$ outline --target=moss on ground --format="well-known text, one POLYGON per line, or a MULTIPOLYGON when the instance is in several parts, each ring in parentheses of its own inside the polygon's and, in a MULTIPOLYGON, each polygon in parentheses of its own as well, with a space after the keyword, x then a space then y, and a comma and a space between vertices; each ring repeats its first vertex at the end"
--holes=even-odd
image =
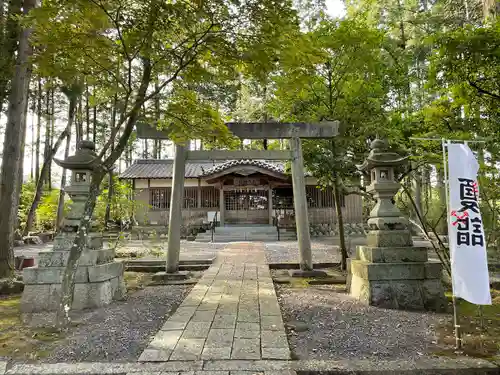
MULTIPOLYGON (((500 290, 496 289, 492 289, 492 296, 493 304, 490 306, 482 306, 482 319, 479 307, 463 300, 458 300, 459 323, 461 327, 463 342, 463 347, 461 351, 454 350, 455 338, 453 321, 451 318, 437 328, 437 333, 440 343, 452 346, 453 348, 433 353, 438 355, 449 356, 465 355, 493 360, 500 360, 500 290)), ((452 311, 452 294, 449 292, 445 294, 449 301, 450 311, 452 311)))
POLYGON ((130 293, 143 289, 147 286, 152 283, 153 274, 149 273, 135 272, 124 272, 124 279, 127 290, 130 293))
POLYGON ((161 246, 152 246, 152 247, 148 249, 147 254, 156 257, 163 257, 167 254, 161 246))
POLYGON ((31 328, 22 324, 20 310, 20 295, 15 296, 0 297, 0 357, 29 360, 34 360, 46 357, 50 354, 50 345, 64 338, 63 334, 52 329, 31 328))

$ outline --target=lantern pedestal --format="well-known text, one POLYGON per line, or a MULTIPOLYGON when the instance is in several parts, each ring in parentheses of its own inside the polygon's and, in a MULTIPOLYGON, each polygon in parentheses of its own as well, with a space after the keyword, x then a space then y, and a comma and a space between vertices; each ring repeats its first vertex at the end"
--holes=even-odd
POLYGON ((349 269, 350 273, 348 287, 351 295, 357 298, 365 304, 385 308, 408 310, 420 310, 443 311, 447 305, 441 280, 442 276, 442 265, 438 262, 429 262, 427 248, 414 247, 408 220, 402 216, 398 208, 393 204, 392 199, 401 186, 395 180, 394 168, 406 162, 406 158, 402 158, 398 155, 387 150, 387 143, 377 139, 371 145, 372 149, 365 163, 358 167, 361 171, 370 171, 371 183, 366 189, 378 200, 370 215, 368 225, 370 229, 367 235, 367 246, 358 246, 355 259, 350 260, 349 269))
POLYGON ((382 247, 395 247, 412 246, 412 236, 410 231, 406 230, 370 230, 367 234, 367 243, 369 246, 382 247))
POLYGON ((442 265, 438 262, 427 262, 427 248, 409 247, 378 247, 358 246, 357 250, 356 259, 352 259, 350 263, 350 294, 366 304, 384 308, 408 310, 421 310, 442 311, 446 310, 446 301, 444 297, 444 291, 441 280, 442 274, 442 265))
MULTIPOLYGON (((83 213, 83 207, 88 196, 92 169, 84 163, 85 159, 92 160, 95 156, 92 142, 82 142, 75 155, 71 157, 66 161, 56 161, 62 166, 72 170, 71 184, 65 189, 72 199, 70 209, 64 220, 63 228, 55 238, 52 250, 39 252, 38 266, 23 269, 23 279, 25 286, 21 301, 21 310, 24 321, 33 325, 52 325, 61 299, 61 288, 62 280, 72 246, 77 235, 78 226, 83 213)), ((109 304, 114 300, 122 300, 126 295, 126 290, 123 278, 124 268, 123 263, 114 261, 115 252, 113 248, 103 248, 103 236, 91 224, 85 246, 77 265, 72 310, 78 310, 101 307, 109 304)))

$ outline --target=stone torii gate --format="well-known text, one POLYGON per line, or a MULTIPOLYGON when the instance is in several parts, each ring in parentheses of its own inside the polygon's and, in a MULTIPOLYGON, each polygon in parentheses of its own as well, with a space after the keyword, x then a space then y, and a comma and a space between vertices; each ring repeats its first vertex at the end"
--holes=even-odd
MULTIPOLYGON (((290 150, 250 150, 228 151, 224 150, 202 151, 188 151, 184 145, 175 144, 175 156, 173 166, 172 186, 168 233, 168 243, 166 273, 165 277, 183 278, 179 271, 180 238, 182 215, 182 207, 184 187, 185 164, 186 160, 228 160, 251 159, 286 160, 291 160, 291 167, 296 227, 299 251, 300 267, 302 271, 309 271, 313 269, 305 184, 304 170, 301 138, 332 138, 338 134, 339 121, 327 121, 316 123, 245 123, 233 122, 225 124, 233 134, 241 139, 290 139, 290 150)), ((169 139, 169 132, 158 130, 146 124, 137 124, 137 137, 143 139, 169 139)))

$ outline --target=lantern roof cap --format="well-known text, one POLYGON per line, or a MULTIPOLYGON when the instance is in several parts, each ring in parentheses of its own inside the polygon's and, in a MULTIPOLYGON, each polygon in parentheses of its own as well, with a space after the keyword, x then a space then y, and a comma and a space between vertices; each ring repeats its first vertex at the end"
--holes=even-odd
POLYGON ((406 163, 408 159, 408 156, 402 157, 397 153, 390 150, 387 140, 378 138, 372 141, 370 146, 371 150, 369 154, 363 164, 356 166, 361 171, 365 171, 373 169, 375 167, 395 167, 406 163))
POLYGON ((77 149, 74 155, 70 156, 64 160, 54 159, 55 162, 60 166, 66 169, 73 170, 93 170, 97 167, 99 163, 98 156, 95 151, 95 145, 92 141, 86 140, 81 140, 77 145, 77 149))

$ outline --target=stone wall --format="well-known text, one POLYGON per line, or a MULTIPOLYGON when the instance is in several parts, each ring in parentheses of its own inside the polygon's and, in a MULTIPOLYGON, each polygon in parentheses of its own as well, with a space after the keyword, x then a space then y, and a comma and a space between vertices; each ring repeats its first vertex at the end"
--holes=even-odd
MULTIPOLYGON (((339 235, 337 225, 333 223, 324 223, 320 224, 310 224, 310 233, 312 237, 337 236, 339 235)), ((367 226, 361 223, 345 223, 344 226, 345 235, 350 236, 366 236, 367 226)))

